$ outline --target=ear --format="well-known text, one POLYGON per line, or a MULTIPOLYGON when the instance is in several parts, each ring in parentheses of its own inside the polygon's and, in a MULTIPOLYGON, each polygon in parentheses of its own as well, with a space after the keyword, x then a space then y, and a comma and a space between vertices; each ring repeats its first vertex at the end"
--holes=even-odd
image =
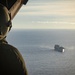
POLYGON ((9 27, 9 32, 11 30, 12 24, 11 20, 9 20, 7 24, 7 27, 9 27))

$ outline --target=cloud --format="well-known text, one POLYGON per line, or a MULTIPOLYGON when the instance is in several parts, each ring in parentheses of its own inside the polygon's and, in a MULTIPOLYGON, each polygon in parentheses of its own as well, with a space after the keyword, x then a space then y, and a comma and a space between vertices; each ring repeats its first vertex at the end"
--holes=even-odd
POLYGON ((69 1, 71 0, 65 0, 65 1, 63 0, 59 1, 61 0, 56 1, 58 0, 52 0, 54 1, 50 0, 49 1, 43 0, 46 2, 40 2, 40 0, 36 1, 38 2, 34 1, 34 2, 29 1, 31 2, 27 4, 28 5, 22 7, 18 14, 18 15, 14 21, 15 21, 14 29, 15 28, 25 28, 29 29, 27 28, 32 29, 51 29, 49 28, 54 29, 61 29, 59 28, 64 29, 72 29, 74 28, 75 30, 75 1, 73 0, 69 1), (16 24, 18 24, 18 27, 16 27, 16 24), (19 24, 18 21, 21 21, 19 24))
POLYGON ((66 21, 63 22, 59 21, 61 22, 53 21, 55 22, 45 21, 32 21, 32 23, 44 24, 63 24, 67 25, 65 24, 71 25, 75 25, 75 22, 64 22, 66 21))
POLYGON ((39 4, 37 4, 35 5, 33 4, 33 5, 29 5, 30 6, 24 7, 22 8, 22 11, 19 13, 19 15, 35 15, 38 16, 38 15, 61 15, 61 16, 75 16, 75 1, 71 1, 71 2, 65 2, 65 1, 61 2, 59 1, 60 2, 42 3, 42 4, 39 3, 39 4), (40 4, 40 5, 39 4, 40 4), (26 11, 26 12, 25 12, 26 11))

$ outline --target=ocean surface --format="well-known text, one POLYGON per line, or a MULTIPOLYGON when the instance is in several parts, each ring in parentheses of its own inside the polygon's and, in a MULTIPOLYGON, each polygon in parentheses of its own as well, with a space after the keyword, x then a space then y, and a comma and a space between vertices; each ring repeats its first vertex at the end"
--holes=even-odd
POLYGON ((39 30, 32 29, 34 30, 11 30, 11 31, 8 35, 7 39, 8 43, 16 47, 21 53, 25 61, 28 72, 28 75, 75 75, 75 30, 45 30, 37 29, 39 30), (54 51, 54 45, 57 44, 64 47, 65 48, 65 52, 63 53, 56 51, 54 51))

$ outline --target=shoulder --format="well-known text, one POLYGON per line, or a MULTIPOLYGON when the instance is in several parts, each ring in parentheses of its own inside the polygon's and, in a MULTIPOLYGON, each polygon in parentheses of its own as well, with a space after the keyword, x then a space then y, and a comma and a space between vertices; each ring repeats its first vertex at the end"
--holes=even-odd
POLYGON ((0 57, 5 56, 4 59, 6 59, 7 57, 7 59, 12 61, 13 59, 16 63, 16 60, 18 64, 19 63, 21 64, 21 61, 24 66, 24 62, 25 63, 23 58, 21 54, 17 48, 9 44, 0 44, 0 53, 3 53, 1 54, 2 56, 0 57), (19 61, 19 62, 18 62, 18 61, 19 61))
POLYGON ((15 52, 19 52, 19 50, 15 47, 9 44, 0 44, 0 50, 4 51, 15 52))
POLYGON ((17 48, 11 45, 6 43, 7 44, 2 43, 4 44, 0 44, 1 47, 7 49, 17 49, 17 48))
MULTIPOLYGON (((0 44, 0 57, 1 61, 0 62, 3 67, 2 68, 4 67, 4 69, 1 70, 3 71, 7 71, 7 69, 9 74, 9 72, 12 73, 14 75, 25 75, 23 74, 28 75, 26 74, 27 72, 24 60, 22 56, 17 48, 9 44, 0 44), (9 65, 9 66, 8 67, 8 65, 9 65), (6 66, 7 67, 5 67, 5 66, 6 66)), ((1 67, 0 66, 0 68, 1 68, 1 67)))
POLYGON ((10 55, 12 57, 13 56, 17 57, 22 58, 22 56, 18 49, 15 47, 9 44, 0 44, 0 53, 6 54, 7 56, 10 55))

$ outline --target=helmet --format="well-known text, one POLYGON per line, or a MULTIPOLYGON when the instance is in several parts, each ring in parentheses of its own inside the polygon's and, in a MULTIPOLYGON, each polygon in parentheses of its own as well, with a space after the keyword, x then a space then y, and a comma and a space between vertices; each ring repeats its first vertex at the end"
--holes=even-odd
POLYGON ((11 17, 9 13, 7 8, 1 4, 0 5, 0 40, 4 39, 9 31, 10 31, 11 25, 12 27, 11 22, 11 17))

